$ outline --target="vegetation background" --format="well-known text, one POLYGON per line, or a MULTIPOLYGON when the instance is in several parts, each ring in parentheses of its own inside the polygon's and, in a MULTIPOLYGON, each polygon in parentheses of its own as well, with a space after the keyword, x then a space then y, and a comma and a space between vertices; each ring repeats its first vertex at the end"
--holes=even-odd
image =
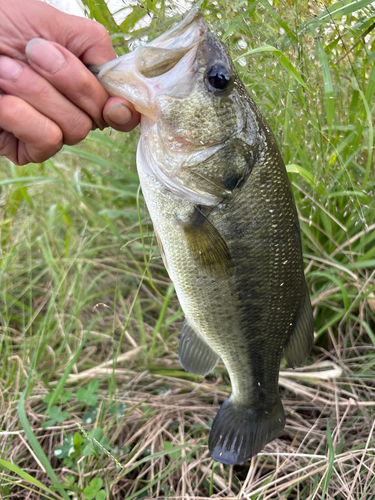
MULTIPOLYGON (((316 333, 315 346, 305 367, 293 371, 282 366, 280 385, 287 416, 285 431, 248 464, 232 467, 212 462, 207 449, 208 431, 219 405, 231 394, 229 380, 223 364, 205 379, 182 371, 178 361, 177 346, 183 315, 160 258, 138 182, 134 157, 139 131, 128 134, 95 131, 77 147, 67 147, 48 162, 19 167, 0 159, 1 251, 0 280, 0 498, 40 499, 205 498, 209 496, 254 499, 369 499, 375 497, 375 442, 374 431, 375 381, 375 234, 374 169, 375 5, 371 1, 219 0, 198 2, 212 31, 228 44, 240 74, 275 133, 289 172, 300 216, 307 279, 314 309, 316 333)), ((86 14, 107 26, 119 55, 147 42, 181 19, 191 2, 125 0, 116 22, 104 0, 84 1, 86 14)))

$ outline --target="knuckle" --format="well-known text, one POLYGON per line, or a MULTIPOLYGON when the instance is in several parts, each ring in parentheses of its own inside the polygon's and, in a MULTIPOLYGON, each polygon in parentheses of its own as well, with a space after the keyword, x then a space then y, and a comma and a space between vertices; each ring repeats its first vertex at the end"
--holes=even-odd
POLYGON ((26 67, 23 63, 15 59, 16 58, 5 56, 7 55, 0 54, 0 76, 3 80, 3 85, 7 86, 11 85, 15 83, 20 79, 20 75, 25 71, 26 67))
POLYGON ((48 82, 42 78, 30 78, 27 91, 30 96, 33 96, 34 101, 36 98, 39 102, 43 102, 49 100, 50 94, 50 86, 48 82))
POLYGON ((52 148, 57 151, 62 148, 63 140, 63 134, 61 130, 58 126, 53 123, 54 124, 50 124, 46 127, 45 134, 44 138, 45 137, 44 141, 46 145, 50 148, 52 148))
POLYGON ((43 161, 58 151, 63 146, 63 134, 59 126, 47 117, 39 113, 27 103, 18 97, 7 95, 3 95, 0 101, 0 120, 1 126, 4 130, 0 132, 0 155, 6 156, 14 163, 18 165, 23 165, 30 162, 38 162, 43 161))
POLYGON ((109 40, 109 35, 107 29, 100 23, 98 22, 94 24, 95 28, 94 27, 93 31, 96 36, 98 40, 106 39, 107 37, 109 40))
POLYGON ((74 125, 68 133, 64 134, 64 142, 68 145, 73 145, 85 139, 91 130, 92 128, 92 120, 86 115, 81 114, 80 112, 80 116, 75 120, 73 120, 74 125))
POLYGON ((81 94, 84 95, 90 95, 93 81, 91 73, 84 71, 79 76, 79 89, 81 94))
POLYGON ((11 123, 16 121, 22 119, 24 109, 24 105, 23 101, 10 95, 4 95, 0 101, 0 109, 2 120, 2 122, 11 123))
POLYGON ((56 151, 50 151, 47 153, 43 152, 43 153, 36 152, 32 154, 28 153, 27 156, 27 158, 31 158, 27 161, 31 162, 30 161, 34 163, 41 163, 47 160, 52 156, 60 150, 58 149, 54 150, 56 151))
POLYGON ((14 163, 18 165, 17 156, 17 139, 11 133, 4 130, 0 129, 0 156, 4 156, 14 163))

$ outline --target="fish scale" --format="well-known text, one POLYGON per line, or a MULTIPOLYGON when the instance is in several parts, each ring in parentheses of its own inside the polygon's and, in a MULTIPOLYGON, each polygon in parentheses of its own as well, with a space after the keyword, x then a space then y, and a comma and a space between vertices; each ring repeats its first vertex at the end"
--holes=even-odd
POLYGON ((225 464, 244 463, 283 431, 285 416, 278 389, 280 359, 284 355, 291 366, 301 364, 308 354, 313 340, 313 315, 304 274, 299 224, 292 191, 282 158, 273 135, 256 105, 239 78, 225 45, 209 32, 198 9, 192 9, 182 22, 160 37, 139 49, 99 68, 96 76, 110 94, 128 98, 141 113, 141 136, 137 153, 137 164, 143 194, 152 219, 163 259, 185 315, 185 320, 180 337, 179 355, 181 364, 186 370, 202 375, 212 372, 220 357, 226 366, 232 385, 232 396, 221 406, 213 422, 208 444, 211 457, 225 464))

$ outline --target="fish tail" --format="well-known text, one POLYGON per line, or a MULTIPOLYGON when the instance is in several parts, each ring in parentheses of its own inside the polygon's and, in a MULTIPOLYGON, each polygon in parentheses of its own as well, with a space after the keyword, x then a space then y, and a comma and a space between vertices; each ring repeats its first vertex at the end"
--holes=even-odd
POLYGON ((209 450, 213 459, 224 464, 241 464, 249 460, 255 455, 269 442, 279 436, 285 425, 285 416, 283 407, 280 399, 271 407, 266 411, 256 411, 236 403, 230 397, 220 408, 214 420, 209 438, 209 450))

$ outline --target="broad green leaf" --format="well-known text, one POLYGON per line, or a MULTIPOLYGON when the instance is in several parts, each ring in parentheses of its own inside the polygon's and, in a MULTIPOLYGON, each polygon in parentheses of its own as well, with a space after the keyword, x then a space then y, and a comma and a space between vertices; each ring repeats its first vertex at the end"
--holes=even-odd
POLYGON ((168 451, 168 453, 172 459, 176 460, 177 459, 181 456, 181 451, 179 448, 176 452, 174 445, 169 441, 164 441, 163 444, 163 448, 168 451))
POLYGON ((49 415, 51 418, 52 419, 56 420, 56 422, 60 423, 65 419, 70 417, 71 415, 67 412, 62 412, 60 407, 54 406, 49 410, 49 415))
POLYGON ((97 494, 101 488, 103 484, 103 480, 100 478, 95 478, 90 481, 90 485, 85 488, 84 488, 83 492, 85 500, 92 500, 97 494))

